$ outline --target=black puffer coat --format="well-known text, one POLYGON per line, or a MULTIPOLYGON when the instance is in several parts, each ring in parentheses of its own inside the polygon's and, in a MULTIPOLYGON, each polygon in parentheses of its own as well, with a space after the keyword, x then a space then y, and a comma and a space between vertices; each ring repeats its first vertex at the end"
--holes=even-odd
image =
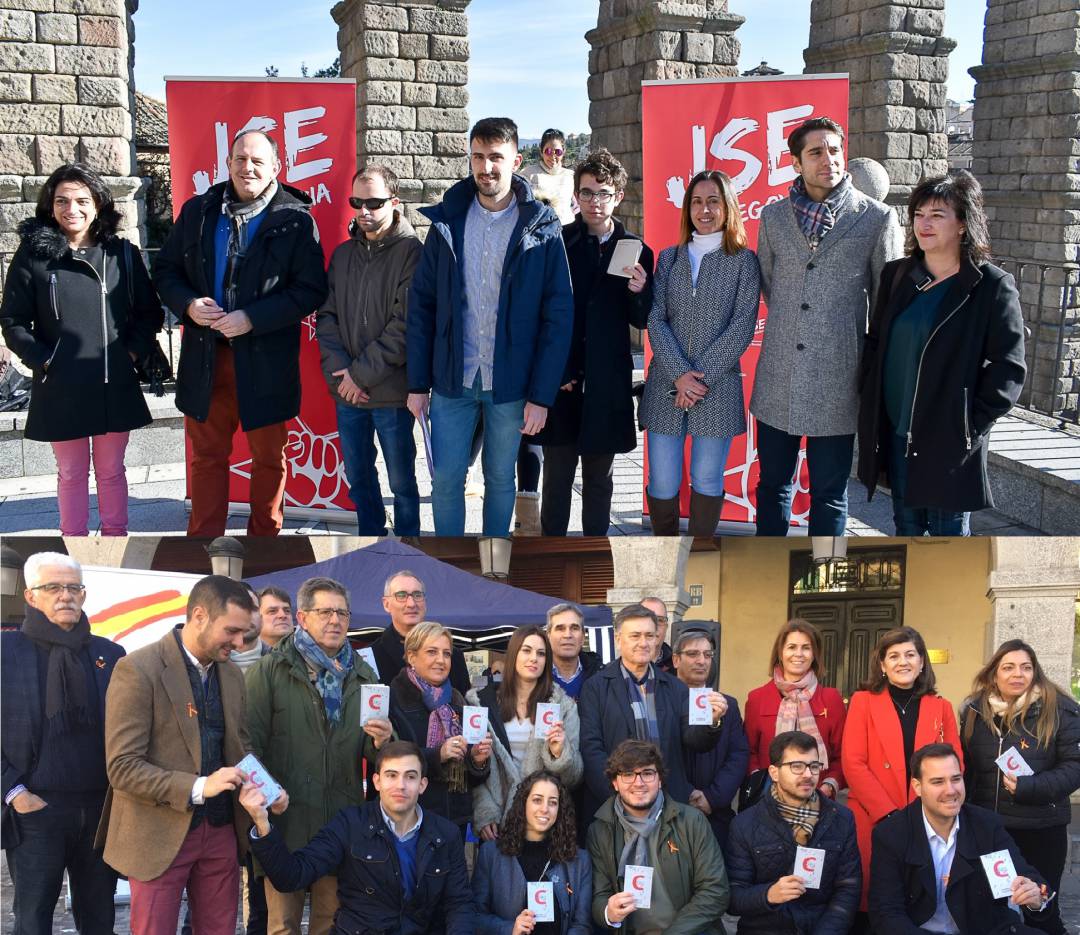
POLYGON ((1058 693, 1059 725, 1048 747, 1039 746, 1035 736, 1036 723, 1042 708, 1042 700, 1033 703, 1022 723, 1003 733, 1001 719, 994 717, 994 724, 987 724, 971 698, 961 707, 960 734, 964 756, 966 796, 967 801, 998 813, 1006 828, 1028 830, 1069 824, 1071 816, 1069 796, 1080 787, 1080 706, 1070 698, 1058 693), (1015 795, 1009 792, 1002 783, 1003 775, 994 762, 1002 753, 1014 746, 1036 774, 1029 777, 1018 777, 1015 795))
POLYGON ((36 441, 64 441, 135 429, 152 422, 131 358, 148 355, 163 321, 163 311, 138 250, 116 236, 104 240, 104 289, 101 269, 74 255, 58 227, 30 218, 18 226, 22 241, 8 269, 0 312, 0 324, 6 344, 33 373, 32 395, 25 436, 36 441))

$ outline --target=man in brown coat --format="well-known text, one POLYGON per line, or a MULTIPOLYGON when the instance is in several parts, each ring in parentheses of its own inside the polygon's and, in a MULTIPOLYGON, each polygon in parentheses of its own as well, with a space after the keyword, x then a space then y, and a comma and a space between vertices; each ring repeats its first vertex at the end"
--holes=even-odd
POLYGON ((131 931, 137 935, 175 935, 181 895, 187 888, 194 930, 203 935, 234 935, 239 877, 237 861, 249 822, 234 800, 243 778, 236 766, 248 750, 244 677, 229 657, 230 651, 239 648, 256 606, 245 586, 224 576, 208 576, 195 584, 188 601, 186 623, 124 658, 114 672, 106 698, 105 753, 110 788, 97 834, 107 863, 131 880, 131 931))

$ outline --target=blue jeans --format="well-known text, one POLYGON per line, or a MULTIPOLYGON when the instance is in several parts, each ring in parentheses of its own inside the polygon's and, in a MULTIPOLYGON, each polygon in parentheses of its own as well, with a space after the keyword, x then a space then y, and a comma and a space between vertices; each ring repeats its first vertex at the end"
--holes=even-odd
POLYGON ((970 536, 970 513, 949 511, 933 508, 913 508, 905 505, 907 475, 906 438, 894 435, 889 441, 888 477, 890 482, 896 536, 970 536))
POLYGON ((386 536, 386 515, 376 467, 375 434, 383 453, 394 503, 394 532, 399 536, 419 536, 420 530, 419 496, 415 474, 416 451, 413 434, 414 418, 406 408, 362 409, 338 402, 336 409, 340 444, 343 454, 346 477, 350 487, 349 495, 357 510, 358 534, 364 536, 386 536))
POLYGON ((509 535, 516 495, 515 471, 522 435, 524 400, 495 404, 491 392, 481 390, 479 373, 472 387, 464 389, 460 397, 452 398, 433 392, 430 407, 432 455, 434 466, 432 501, 436 534, 442 536, 462 536, 465 528, 465 481, 470 461, 470 448, 478 418, 483 415, 484 432, 481 459, 484 479, 483 536, 504 537, 509 535))
MULTIPOLYGON (((650 432, 646 435, 649 462, 648 493, 656 499, 671 499, 679 495, 683 474, 684 451, 686 436, 666 435, 650 432)), ((717 497, 724 494, 724 470, 732 441, 731 437, 710 437, 692 436, 690 473, 692 489, 700 494, 717 497)))
MULTIPOLYGON (((847 486, 852 464, 855 434, 830 436, 807 436, 806 452, 810 489, 809 534, 820 536, 844 536, 847 517, 847 486)), ((794 488, 794 478, 802 436, 788 434, 757 420, 757 441, 759 465, 759 479, 756 495, 756 534, 760 536, 784 536, 788 533, 794 488)))

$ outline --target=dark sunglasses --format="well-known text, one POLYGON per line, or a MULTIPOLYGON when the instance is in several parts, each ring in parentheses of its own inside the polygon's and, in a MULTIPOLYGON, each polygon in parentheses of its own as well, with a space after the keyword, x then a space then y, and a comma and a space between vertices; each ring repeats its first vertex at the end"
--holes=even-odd
POLYGON ((547 147, 543 150, 545 155, 550 156, 563 156, 565 151, 563 148, 547 147))
POLYGON ((349 204, 354 210, 358 210, 362 207, 366 207, 368 211, 373 212, 382 209, 387 202, 392 198, 371 198, 363 199, 351 196, 347 199, 349 204))

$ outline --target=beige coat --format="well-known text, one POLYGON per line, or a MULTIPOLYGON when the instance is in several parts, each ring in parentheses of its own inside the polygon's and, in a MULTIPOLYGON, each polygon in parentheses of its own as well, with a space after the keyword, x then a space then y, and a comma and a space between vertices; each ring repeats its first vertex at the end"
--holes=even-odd
MULTIPOLYGON (((131 653, 116 665, 106 697, 105 754, 110 785, 97 833, 96 847, 104 846, 104 861, 122 874, 144 882, 157 878, 171 865, 189 830, 192 814, 190 795, 195 781, 201 774, 201 744, 194 699, 181 649, 171 630, 160 641, 131 653)), ((237 765, 249 747, 246 726, 246 697, 243 673, 233 662, 217 664, 225 720, 224 763, 237 765)), ((234 799, 234 819, 239 855, 246 849, 246 833, 251 823, 242 807, 234 799)))

